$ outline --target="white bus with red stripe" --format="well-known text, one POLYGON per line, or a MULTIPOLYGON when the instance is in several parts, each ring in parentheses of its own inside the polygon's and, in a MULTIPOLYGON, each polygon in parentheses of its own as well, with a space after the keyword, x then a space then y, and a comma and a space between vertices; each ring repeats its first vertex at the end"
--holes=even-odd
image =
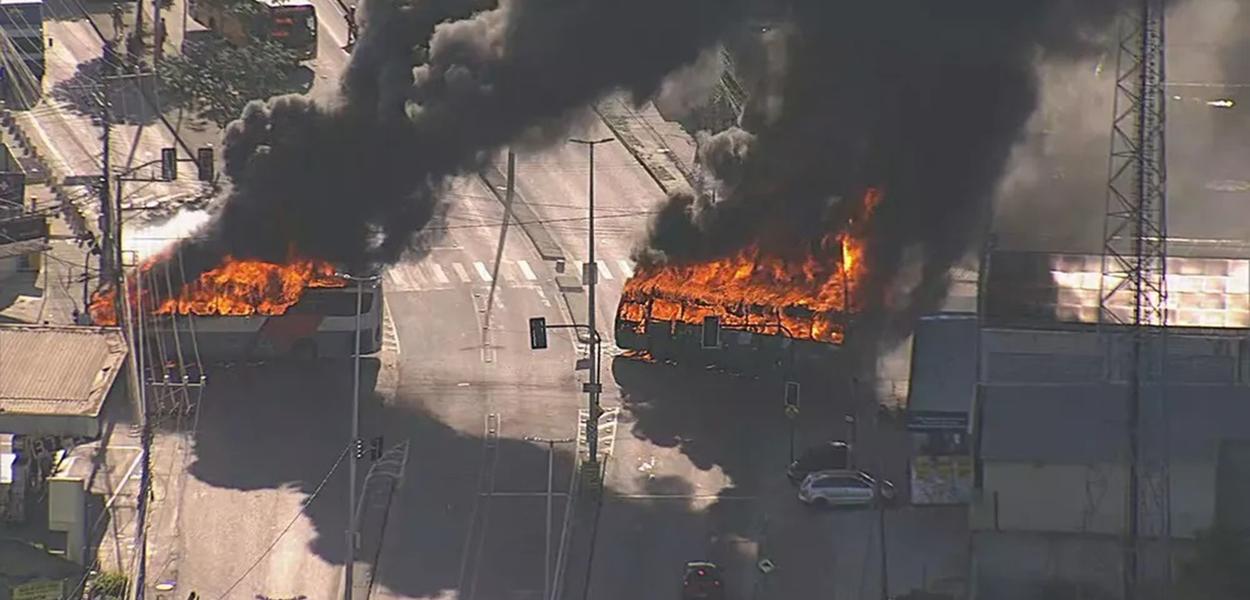
MULTIPOLYGON (((215 316, 183 316, 159 319, 157 335, 149 336, 150 351, 171 357, 179 353, 190 359, 195 347, 203 361, 258 360, 287 357, 301 359, 351 356, 355 354, 357 323, 357 289, 355 284, 340 288, 307 288, 298 302, 281 315, 215 316)), ((361 294, 360 335, 360 354, 376 354, 382 347, 383 291, 380 279, 375 283, 366 283, 361 294)))

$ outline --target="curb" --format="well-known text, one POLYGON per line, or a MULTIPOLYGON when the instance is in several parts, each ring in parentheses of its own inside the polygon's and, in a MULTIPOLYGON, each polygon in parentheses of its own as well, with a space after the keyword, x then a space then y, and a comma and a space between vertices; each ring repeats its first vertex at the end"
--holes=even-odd
MULTIPOLYGON (((683 191, 690 191, 694 187, 686 168, 674 158, 667 159, 679 175, 674 175, 668 166, 659 163, 664 161, 653 160, 649 152, 643 149, 644 145, 634 134, 617 122, 618 117, 606 115, 597 104, 592 107, 597 116, 662 190, 667 194, 683 191)), ((661 139, 657 139, 657 146, 671 157, 673 152, 661 139)))
MULTIPOLYGON (((512 215, 531 241, 541 258, 550 261, 562 262, 566 260, 564 251, 547 230, 542 221, 518 190, 513 191, 512 215)), ((587 310, 585 297, 581 280, 570 275, 557 275, 554 279, 572 323, 578 323, 578 315, 585 315, 587 310)), ((479 177, 500 204, 506 206, 506 197, 502 190, 506 189, 506 178, 496 165, 492 164, 478 173, 479 177)), ((584 332, 577 331, 578 339, 588 343, 589 339, 584 332)))
MULTIPOLYGON (((514 190, 512 210, 513 217, 531 240, 537 251, 544 260, 560 261, 565 259, 565 254, 563 250, 546 229, 541 220, 518 190, 514 190)), ((506 198, 500 188, 506 189, 506 176, 500 171, 498 167, 493 164, 478 172, 479 177, 501 204, 506 203, 506 198)))

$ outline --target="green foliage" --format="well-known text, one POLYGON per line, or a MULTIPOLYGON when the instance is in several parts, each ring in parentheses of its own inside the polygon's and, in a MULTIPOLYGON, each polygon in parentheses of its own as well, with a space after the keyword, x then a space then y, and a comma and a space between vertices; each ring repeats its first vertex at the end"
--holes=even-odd
POLYGON ((1180 565, 1177 581, 1178 597, 1184 600, 1244 600, 1250 597, 1250 538, 1222 529, 1201 532, 1196 539, 1196 554, 1193 559, 1180 565))
POLYGON ((264 41, 256 41, 243 48, 223 44, 188 55, 169 56, 160 63, 158 74, 163 94, 176 106, 184 106, 196 111, 220 126, 224 126, 238 116, 245 105, 251 100, 262 99, 290 91, 292 74, 299 65, 299 60, 293 52, 276 43, 264 41))
POLYGON ((126 574, 119 572, 103 572, 96 576, 91 584, 90 593, 90 597, 94 600, 121 600, 125 597, 129 581, 126 574))

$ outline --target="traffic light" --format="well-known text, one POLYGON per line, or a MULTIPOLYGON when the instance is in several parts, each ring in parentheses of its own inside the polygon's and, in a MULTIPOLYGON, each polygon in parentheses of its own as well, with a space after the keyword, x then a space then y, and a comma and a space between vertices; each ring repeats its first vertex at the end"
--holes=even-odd
POLYGON ((355 447, 355 457, 358 461, 364 458, 364 443, 363 439, 357 438, 354 443, 355 447))
POLYGON ((161 148, 161 178, 165 181, 174 181, 177 177, 177 152, 175 148, 161 148))
POLYGON ((198 180, 206 182, 211 182, 214 178, 214 152, 211 146, 198 148, 196 160, 198 171, 198 180))
POLYGON ((787 381, 785 384, 785 390, 784 399, 786 407, 793 407, 797 409, 800 403, 800 383, 792 381, 787 381))
POLYGON ((370 449, 371 459, 376 461, 382 457, 383 451, 382 449, 383 445, 383 436, 378 436, 371 439, 370 449))
POLYGON ((720 345, 720 328, 719 317, 715 316, 708 316, 703 319, 702 338, 702 347, 706 349, 709 348, 718 348, 720 345))
POLYGON ((541 317, 537 317, 529 319, 529 328, 531 349, 546 349, 548 345, 545 318, 541 317))

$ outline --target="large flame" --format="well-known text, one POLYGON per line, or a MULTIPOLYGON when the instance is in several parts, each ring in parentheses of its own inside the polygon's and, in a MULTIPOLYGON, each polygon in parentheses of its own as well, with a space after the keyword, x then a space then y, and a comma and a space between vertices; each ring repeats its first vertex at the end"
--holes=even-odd
MULTIPOLYGON (((171 314, 209 316, 216 315, 242 316, 251 315, 280 315, 300 300, 305 289, 312 287, 345 287, 346 281, 334 275, 336 269, 328 263, 309 259, 294 258, 282 264, 258 260, 240 260, 226 256, 218 267, 205 272, 172 295, 167 292, 165 279, 151 270, 163 261, 161 257, 146 262, 139 269, 143 285, 142 306, 148 314, 161 315, 171 314)), ((107 290, 96 294, 90 306, 90 313, 94 323, 102 325, 116 325, 116 290, 107 290)), ((133 306, 138 306, 136 299, 140 288, 132 274, 128 295, 133 306)))
POLYGON ((842 231, 825 235, 807 251, 784 257, 767 254, 756 243, 732 256, 698 264, 662 264, 641 266, 625 285, 617 317, 643 331, 649 321, 701 324, 705 317, 718 316, 723 328, 838 344, 843 341, 847 317, 858 310, 855 301, 857 288, 865 278, 864 243, 867 222, 882 196, 877 188, 868 188, 856 212, 842 231))

